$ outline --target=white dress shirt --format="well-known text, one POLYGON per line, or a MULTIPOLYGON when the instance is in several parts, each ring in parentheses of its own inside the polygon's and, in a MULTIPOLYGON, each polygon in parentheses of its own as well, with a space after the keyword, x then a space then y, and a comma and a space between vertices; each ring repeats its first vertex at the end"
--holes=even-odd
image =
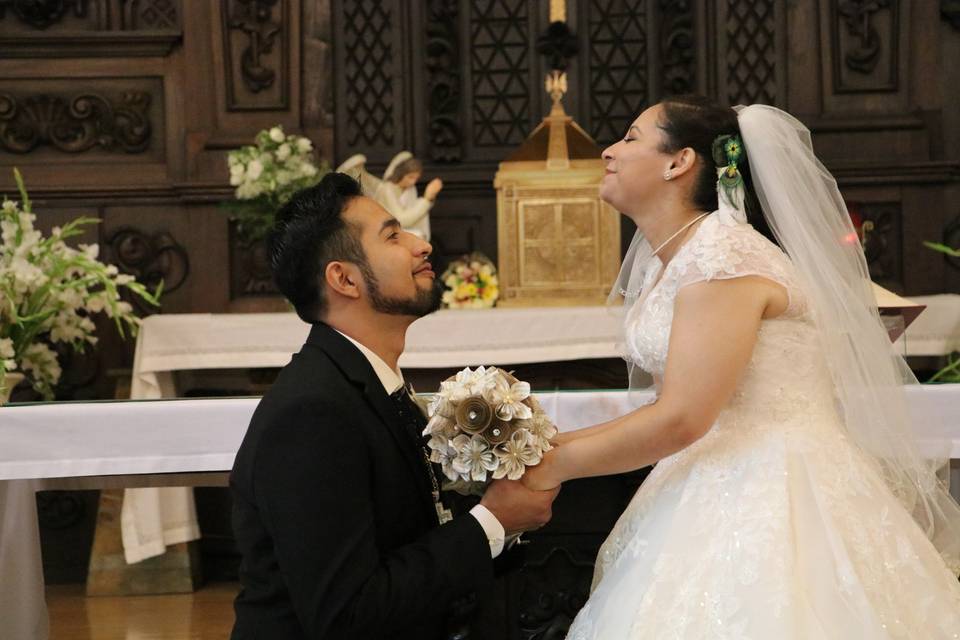
MULTIPOLYGON (((404 380, 400 369, 393 369, 388 365, 374 352, 349 336, 338 331, 342 335, 358 348, 370 363, 386 392, 390 394, 404 386, 404 380)), ((485 532, 490 548, 491 555, 494 559, 503 551, 505 538, 505 530, 497 518, 483 505, 477 504, 469 512, 479 523, 485 532)))

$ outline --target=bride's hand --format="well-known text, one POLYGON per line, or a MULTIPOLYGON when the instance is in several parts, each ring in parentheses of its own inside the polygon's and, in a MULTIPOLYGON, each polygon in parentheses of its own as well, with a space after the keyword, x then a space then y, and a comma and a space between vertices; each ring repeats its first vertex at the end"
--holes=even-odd
POLYGON ((539 491, 551 490, 560 486, 562 480, 559 476, 556 461, 556 455, 557 449, 553 449, 545 453, 540 463, 534 466, 527 468, 520 480, 529 489, 539 491))

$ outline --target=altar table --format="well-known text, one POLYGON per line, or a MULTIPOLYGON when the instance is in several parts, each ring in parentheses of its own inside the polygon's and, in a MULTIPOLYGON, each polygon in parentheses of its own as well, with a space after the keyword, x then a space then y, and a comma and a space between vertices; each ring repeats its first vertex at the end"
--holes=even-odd
MULTIPOLYGON (((34 491, 52 487, 90 488, 155 485, 170 482, 182 484, 223 485, 258 398, 135 401, 10 405, 0 410, 0 543, 0 638, 46 639, 46 618, 34 491), (188 478, 182 474, 206 474, 188 478)), ((626 413, 642 396, 632 399, 626 391, 538 392, 537 399, 563 431, 601 422, 626 413)), ((950 457, 960 459, 960 385, 929 385, 909 389, 910 403, 938 415, 941 420, 916 425, 920 441, 947 436, 950 442, 950 457)))
MULTIPOLYGON (((481 365, 518 364, 618 357, 617 338, 621 320, 618 307, 595 306, 591 307, 543 307, 470 310, 441 310, 411 324, 400 363, 401 369, 456 368, 481 365)), ((131 398, 148 399, 177 396, 173 375, 177 371, 200 369, 282 367, 304 342, 310 327, 293 313, 265 313, 257 314, 186 314, 156 315, 145 318, 138 337, 131 384, 131 398)), ((162 554, 168 545, 200 538, 191 489, 173 487, 161 489, 132 489, 125 492, 122 514, 122 534, 125 557, 131 563, 162 554)), ((960 295, 947 294, 912 298, 927 307, 896 344, 903 355, 939 355, 960 349, 960 295)))

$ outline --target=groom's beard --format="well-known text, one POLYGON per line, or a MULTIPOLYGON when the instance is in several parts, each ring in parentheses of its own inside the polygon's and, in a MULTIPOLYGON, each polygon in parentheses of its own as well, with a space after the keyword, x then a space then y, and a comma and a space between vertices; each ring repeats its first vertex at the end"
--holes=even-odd
POLYGON ((377 312, 392 315, 410 316, 418 318, 429 314, 437 310, 440 306, 444 288, 442 282, 438 279, 434 279, 432 285, 427 289, 421 289, 417 286, 417 293, 411 298, 401 298, 384 295, 380 289, 378 281, 369 264, 364 263, 359 265, 367 290, 372 308, 377 312))

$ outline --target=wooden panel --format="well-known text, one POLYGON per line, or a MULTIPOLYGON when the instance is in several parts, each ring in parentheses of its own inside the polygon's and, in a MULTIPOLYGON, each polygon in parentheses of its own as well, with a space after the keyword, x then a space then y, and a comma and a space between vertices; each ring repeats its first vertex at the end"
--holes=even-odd
POLYGON ((73 164, 82 153, 84 163, 119 162, 118 155, 123 157, 122 163, 141 163, 162 161, 165 156, 165 132, 163 87, 161 78, 100 78, 81 81, 63 77, 39 80, 19 79, 0 80, 0 163, 73 164))
POLYGON ((289 105, 290 55, 290 37, 289 0, 258 0, 253 2, 236 0, 228 0, 221 8, 226 88, 226 105, 228 111, 265 110, 285 110, 289 105))
POLYGON ((334 32, 341 35, 334 40, 335 80, 337 90, 336 111, 338 135, 336 139, 337 158, 342 159, 355 152, 364 152, 372 164, 386 164, 396 152, 409 146, 410 140, 405 111, 407 105, 403 48, 405 18, 404 3, 393 0, 382 2, 359 0, 355 2, 335 2, 333 13, 334 32))
POLYGON ((58 2, 28 2, 4 0, 0 5, 0 48, 6 57, 39 58, 162 56, 169 54, 181 39, 181 9, 179 0, 66 0, 58 2))

